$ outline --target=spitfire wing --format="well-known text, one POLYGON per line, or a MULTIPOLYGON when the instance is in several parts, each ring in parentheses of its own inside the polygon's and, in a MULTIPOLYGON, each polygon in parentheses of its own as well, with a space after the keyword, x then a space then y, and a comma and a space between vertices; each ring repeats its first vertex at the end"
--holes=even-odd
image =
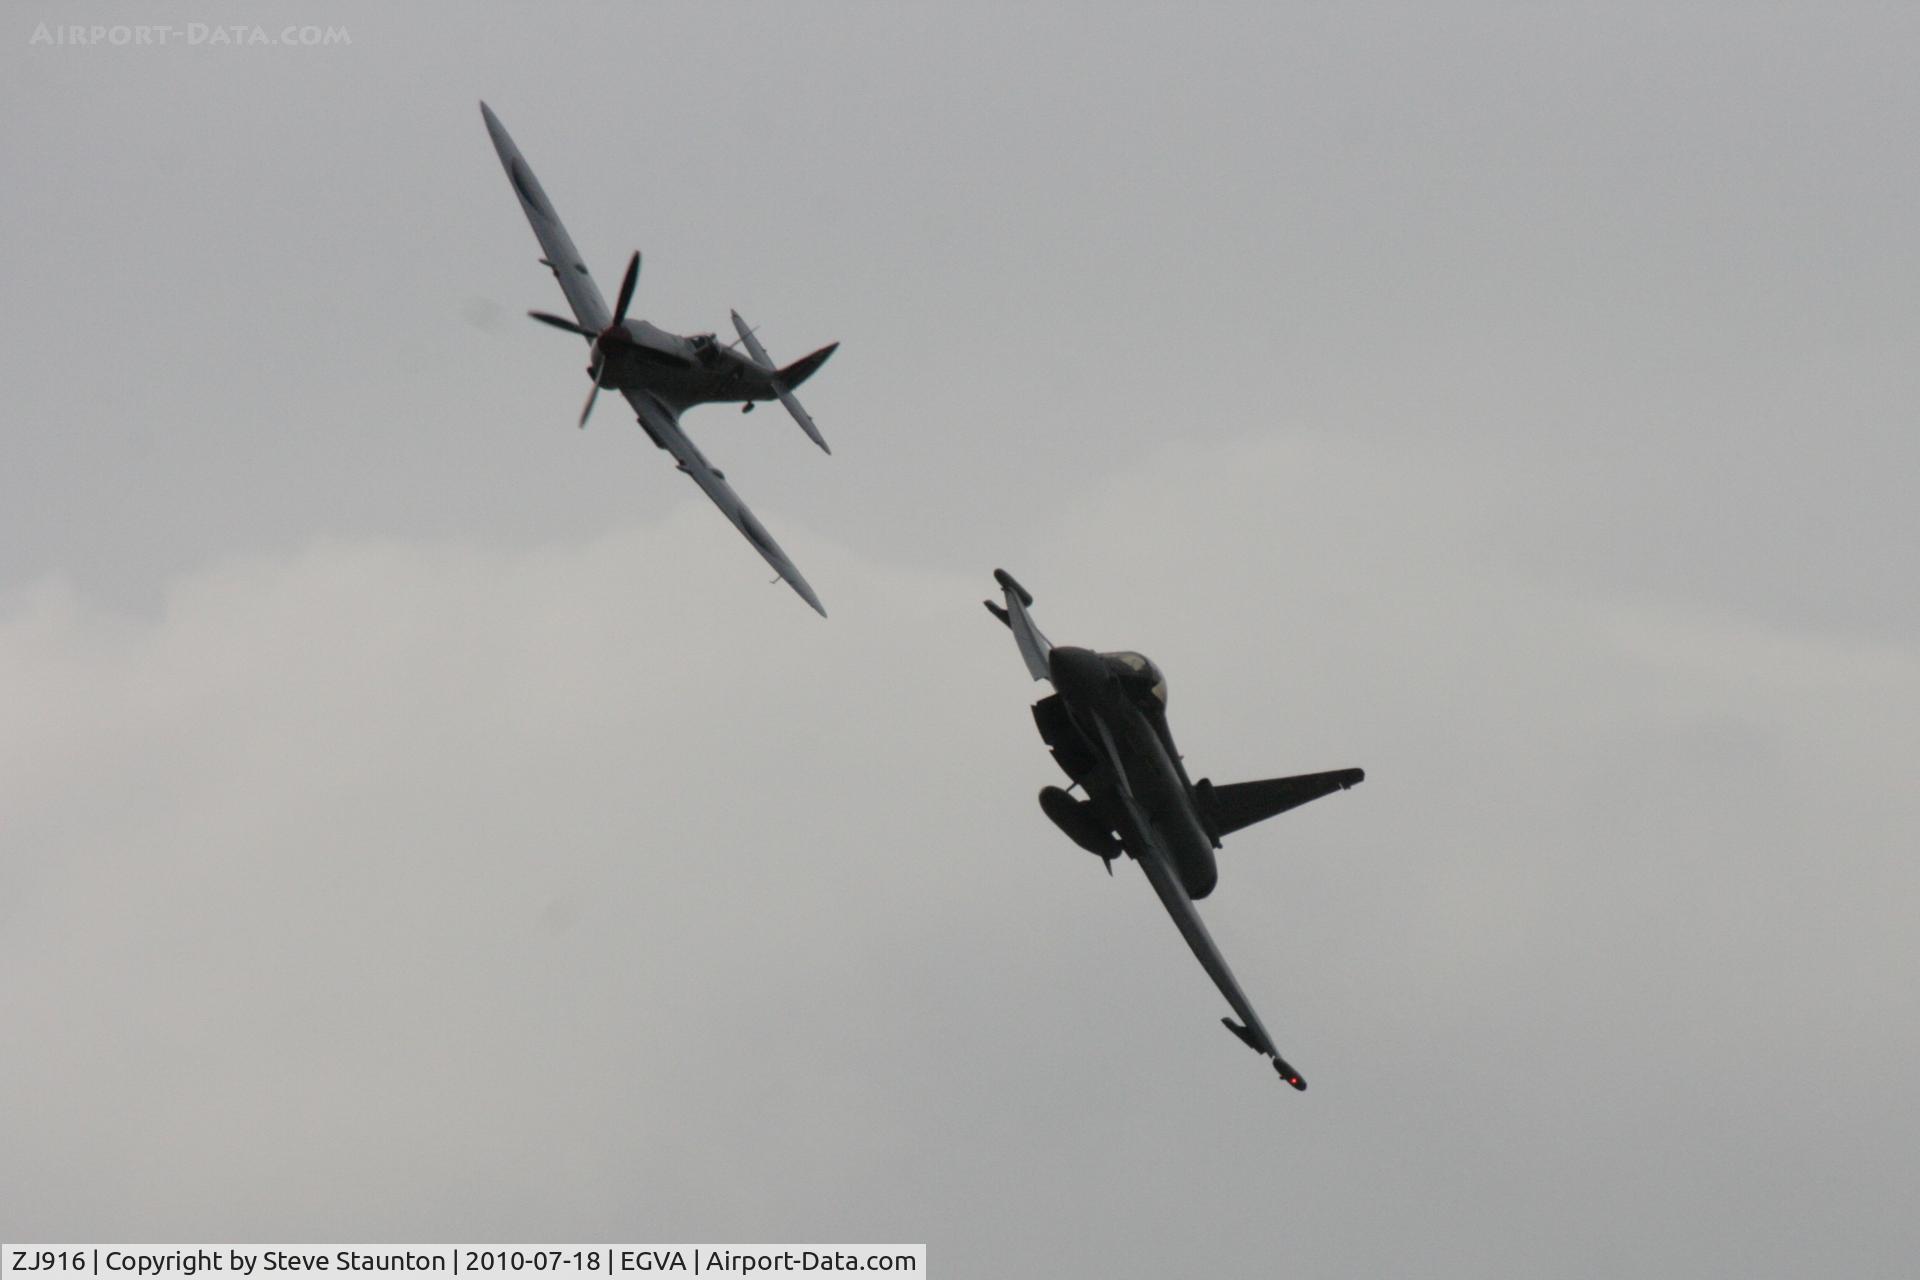
POLYGON ((990 601, 983 602, 991 613, 1011 629, 1022 658, 1032 678, 1036 680, 1050 680, 1048 655, 1053 647, 1040 631, 1029 613, 1032 597, 1012 576, 1002 569, 995 569, 995 578, 1004 591, 1005 606, 997 605, 990 601))
POLYGON ((597 334, 611 324, 612 315, 567 232, 526 161, 494 113, 482 102, 483 118, 500 159, 542 249, 544 262, 553 272, 580 326, 597 334))
POLYGON ((678 469, 692 478, 785 581, 823 618, 827 614, 815 593, 795 566, 718 471, 706 459, 683 432, 675 412, 650 392, 629 388, 623 392, 650 437, 675 457, 678 469))

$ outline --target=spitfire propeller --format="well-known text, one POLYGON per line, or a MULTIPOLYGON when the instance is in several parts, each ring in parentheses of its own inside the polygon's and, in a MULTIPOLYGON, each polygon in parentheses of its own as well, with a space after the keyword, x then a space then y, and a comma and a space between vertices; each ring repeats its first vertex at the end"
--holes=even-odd
POLYGON ((592 340, 595 360, 593 385, 577 424, 584 428, 597 399, 608 363, 608 353, 611 347, 622 344, 634 345, 625 328, 626 314, 636 288, 642 257, 637 250, 632 256, 622 281, 611 323, 597 334, 574 321, 548 313, 537 311, 528 312, 534 319, 592 340))

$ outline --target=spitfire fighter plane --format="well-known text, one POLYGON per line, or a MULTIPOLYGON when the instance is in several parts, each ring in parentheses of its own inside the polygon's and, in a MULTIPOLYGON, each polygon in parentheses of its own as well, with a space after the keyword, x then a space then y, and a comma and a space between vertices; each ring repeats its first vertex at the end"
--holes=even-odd
POLYGON ((1038 799, 1046 815, 1078 845, 1102 858, 1111 876, 1113 860, 1124 853, 1136 860, 1192 950, 1241 1021, 1221 1020, 1248 1047, 1270 1059, 1280 1078, 1299 1091, 1306 1081, 1281 1056, 1219 952, 1194 904, 1214 889, 1218 876, 1214 853, 1224 836, 1317 798, 1359 784, 1365 774, 1358 768, 1219 786, 1206 779, 1190 782, 1166 720, 1167 681, 1153 662, 1135 652, 1100 653, 1077 647, 1050 645, 1029 614, 1032 596, 1004 570, 994 571, 1006 603, 985 605, 1010 630, 1031 677, 1051 682, 1055 691, 1032 707, 1039 733, 1074 786, 1043 788, 1038 799), (1073 789, 1085 789, 1086 799, 1073 798, 1073 789))
POLYGON ((578 421, 584 427, 602 388, 616 389, 626 398, 652 441, 674 457, 679 470, 691 477, 768 562, 812 608, 825 616, 825 609, 802 575, 728 484, 723 473, 709 463, 682 430, 679 420, 685 409, 701 403, 740 402, 747 413, 758 402, 779 400, 815 445, 830 453, 817 427, 792 393, 838 349, 834 342, 783 368, 775 366, 752 329, 734 311, 732 320, 747 357, 721 345, 712 333, 681 337, 627 315, 640 271, 640 253, 632 254, 611 312, 537 179, 497 117, 483 101, 481 109, 488 132, 544 254, 541 260, 554 274, 574 314, 574 320, 538 311, 529 313, 535 319, 585 338, 590 344, 591 391, 578 421))

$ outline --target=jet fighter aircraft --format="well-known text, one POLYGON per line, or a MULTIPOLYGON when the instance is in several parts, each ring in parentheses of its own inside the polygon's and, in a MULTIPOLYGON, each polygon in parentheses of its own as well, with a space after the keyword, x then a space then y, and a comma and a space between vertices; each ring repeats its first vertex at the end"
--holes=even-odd
POLYGON ((542 312, 530 312, 531 317, 589 341, 592 389, 578 421, 584 427, 603 386, 621 391, 654 444, 674 455, 678 469, 692 478, 778 573, 811 606, 825 617, 821 603, 801 574, 727 483, 723 473, 712 466, 680 428, 679 415, 694 404, 743 401, 743 414, 758 402, 779 400, 813 442, 830 453, 814 422, 792 393, 838 349, 835 342, 785 367, 776 367, 753 331, 735 311, 731 318, 749 357, 737 354, 708 333, 682 337, 627 315, 640 271, 640 253, 633 253, 611 312, 535 176, 497 117, 483 101, 481 108, 487 129, 544 254, 541 260, 554 274, 574 314, 574 320, 542 312))
POLYGON ((1299 1091, 1306 1081, 1281 1056, 1216 947, 1193 903, 1211 893, 1217 882, 1216 850, 1226 835, 1317 798, 1359 784, 1365 774, 1358 768, 1219 786, 1206 779, 1190 782, 1166 720, 1167 682, 1155 664, 1135 652, 1098 653, 1082 648, 1050 645, 1029 614, 1032 596, 1004 570, 994 571, 1006 603, 985 605, 1010 631, 1032 678, 1050 681, 1056 691, 1032 707, 1039 733, 1074 785, 1066 790, 1050 786, 1040 792, 1041 809, 1075 843, 1102 858, 1111 876, 1113 860, 1124 852, 1137 861, 1194 953, 1241 1021, 1221 1020, 1245 1045, 1270 1059, 1279 1077, 1299 1091), (1084 788, 1085 800, 1069 794, 1084 788))

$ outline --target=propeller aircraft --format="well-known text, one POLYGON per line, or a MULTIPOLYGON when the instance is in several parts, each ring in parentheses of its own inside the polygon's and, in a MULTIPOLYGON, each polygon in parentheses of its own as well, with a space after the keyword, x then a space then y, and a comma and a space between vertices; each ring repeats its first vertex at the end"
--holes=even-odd
POLYGON ((686 408, 705 403, 742 403, 743 414, 757 403, 779 400, 814 444, 831 453, 815 423, 792 393, 838 349, 832 343, 782 368, 775 365, 757 336, 736 311, 730 315, 739 338, 723 347, 713 334, 676 335, 628 315, 640 274, 641 255, 631 256, 611 311, 530 167, 495 114, 484 102, 480 104, 487 130, 543 252, 541 262, 553 272, 572 311, 573 319, 540 311, 529 312, 534 319, 584 338, 589 344, 590 392, 577 423, 584 428, 603 387, 619 391, 628 401, 644 431, 699 486, 785 581, 822 617, 826 612, 812 588, 727 482, 684 433, 679 420, 686 408), (731 348, 743 344, 745 356, 731 348))

